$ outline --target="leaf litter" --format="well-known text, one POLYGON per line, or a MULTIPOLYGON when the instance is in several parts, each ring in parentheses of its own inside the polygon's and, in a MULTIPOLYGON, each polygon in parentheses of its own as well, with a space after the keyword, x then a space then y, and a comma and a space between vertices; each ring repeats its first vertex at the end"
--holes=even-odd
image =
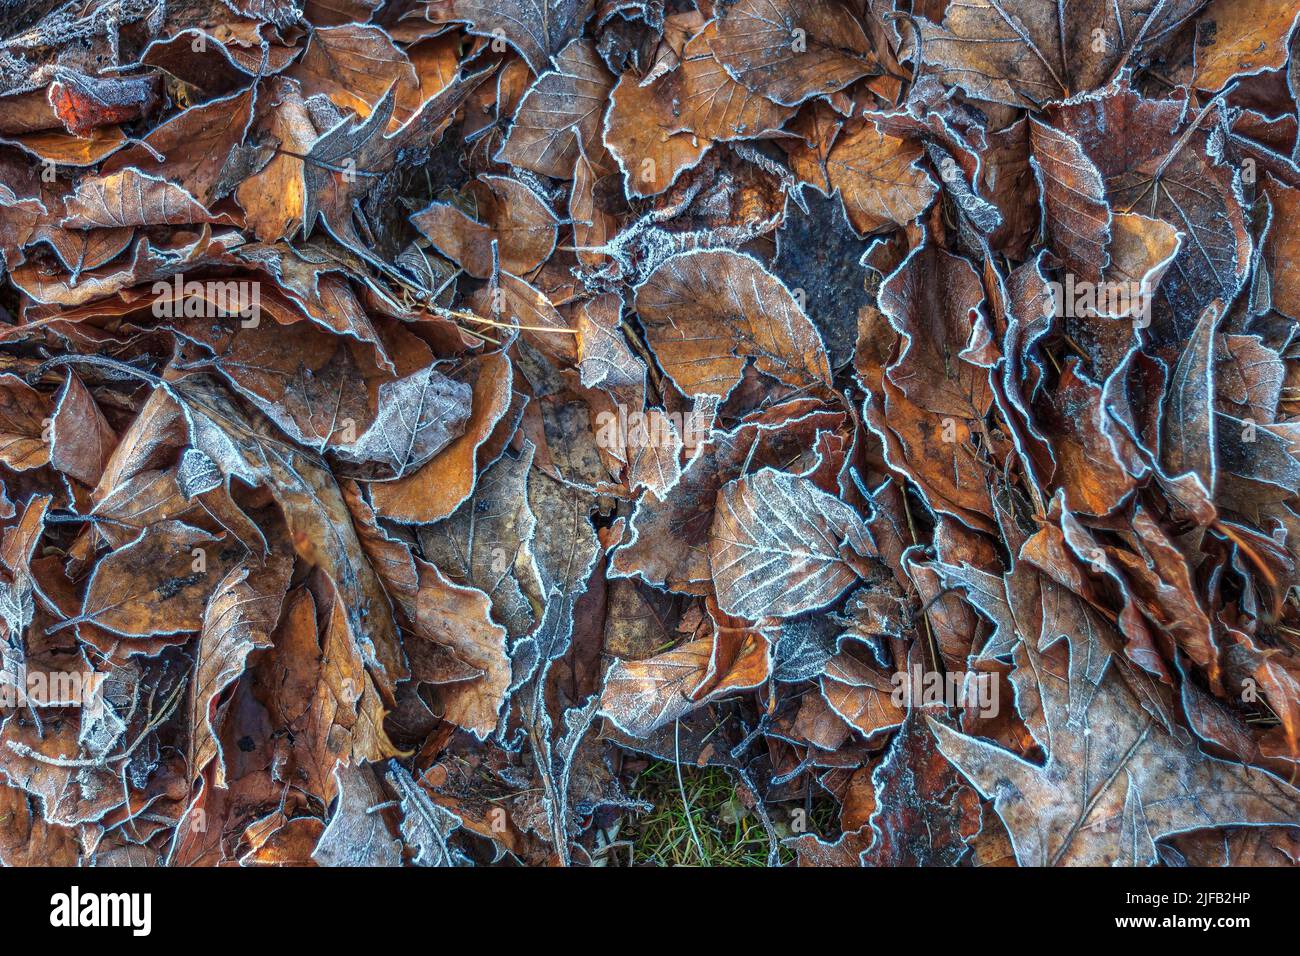
POLYGON ((1300 856, 1300 290, 1293 279, 1300 201, 1295 5, 1284 0, 1192 0, 1061 13, 1041 4, 820 0, 389 0, 151 5, 78 0, 30 4, 5 26, 0 69, 0 863, 284 866, 732 864, 819 866, 1294 865, 1300 856))

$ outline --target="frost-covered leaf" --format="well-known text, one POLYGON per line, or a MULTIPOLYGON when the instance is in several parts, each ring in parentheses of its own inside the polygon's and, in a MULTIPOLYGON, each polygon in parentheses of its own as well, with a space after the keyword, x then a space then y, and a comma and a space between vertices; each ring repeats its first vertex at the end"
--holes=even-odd
POLYGON ((978 0, 949 8, 940 25, 923 18, 919 21, 921 52, 909 49, 913 57, 924 56, 927 63, 940 67, 939 75, 947 83, 957 84, 975 97, 1018 106, 1035 106, 1102 86, 1122 63, 1132 61, 1142 50, 1156 46, 1204 5, 1204 0, 1181 0, 1153 5, 1132 0, 1110 4, 1094 3, 1066 12, 1029 0, 978 0))
POLYGON ((161 178, 149 176, 132 167, 98 180, 83 181, 75 194, 65 201, 66 215, 61 224, 66 227, 82 229, 153 225, 195 224, 214 221, 214 217, 183 188, 161 178))
POLYGON ((717 510, 710 530, 709 559, 720 606, 725 612, 748 619, 791 616, 829 604, 857 580, 865 558, 875 553, 863 521, 852 509, 804 478, 766 468, 754 475, 740 478, 719 489, 717 510))
POLYGON ((481 36, 504 38, 522 55, 535 74, 540 75, 547 69, 553 56, 561 51, 579 33, 594 7, 594 0, 487 0, 432 0, 426 11, 427 19, 438 21, 454 20, 467 22, 474 33, 481 36))
POLYGON ((727 250, 682 253, 665 261, 637 289, 635 307, 647 333, 647 339, 665 371, 682 391, 693 397, 708 395, 727 396, 739 381, 748 358, 753 356, 756 368, 793 388, 802 389, 831 383, 829 365, 820 336, 790 291, 754 259, 727 250))
POLYGON ((1076 141, 1066 134, 1031 117, 1029 122, 1033 156, 1031 162, 1039 182, 1045 220, 1053 249, 1061 259, 1065 269, 1075 275, 1077 281, 1097 283, 1108 265, 1112 212, 1107 200, 1100 173, 1076 141))
POLYGON ((964 735, 930 718, 929 724, 941 751, 992 803, 1009 831, 1020 865, 1154 865, 1158 859, 1155 841, 1166 834, 1244 822, 1294 824, 1300 809, 1300 794, 1272 774, 1202 755, 1193 743, 1178 744, 1138 705, 1115 673, 1106 679, 1086 713, 1083 734, 1062 733, 1066 719, 1064 651, 1043 654, 1021 643, 1013 676, 1020 711, 1047 751, 1046 763, 1038 766, 991 743, 964 735))
POLYGON ((575 39, 554 56, 555 67, 542 73, 529 89, 515 114, 513 124, 498 156, 502 160, 553 178, 567 179, 572 177, 580 146, 588 156, 597 157, 601 151, 601 125, 613 79, 600 60, 592 43, 584 39, 575 39))
POLYGON ((312 859, 322 866, 387 867, 401 865, 401 841, 392 836, 382 815, 371 811, 387 800, 373 770, 366 765, 354 766, 340 760, 334 768, 334 776, 337 782, 338 798, 337 804, 312 854, 312 859))
POLYGON ((1294 0, 923 0, 223 0, 217 4, 43 3, 12 6, 0 52, 0 540, 0 864, 286 866, 325 864, 565 866, 725 862, 737 859, 806 865, 1295 864, 1300 753, 1300 405, 1299 51, 1294 0), (23 678, 105 680, 90 707, 71 685, 10 707, 23 678), (730 776, 727 802, 714 806, 714 771, 730 776))
POLYGON ((391 761, 386 776, 401 802, 402 816, 401 828, 404 841, 415 850, 413 864, 420 866, 453 866, 462 864, 463 855, 448 847, 448 836, 462 824, 456 814, 436 804, 403 767, 395 761, 391 761))
POLYGON ((855 130, 837 137, 825 160, 826 176, 831 190, 838 190, 849 220, 859 233, 872 233, 891 225, 903 225, 918 217, 929 205, 938 191, 937 185, 917 163, 924 152, 918 144, 886 134, 868 119, 855 130))
POLYGON ((379 389, 378 412, 372 424, 351 444, 340 444, 335 451, 340 458, 368 471, 378 472, 370 476, 381 479, 399 478, 416 470, 461 434, 469 417, 471 389, 462 383, 454 381, 430 366, 406 377, 383 383, 379 389))
POLYGON ((813 96, 834 92, 872 71, 875 65, 865 30, 848 5, 837 0, 816 0, 804 3, 793 0, 740 0, 719 6, 717 25, 707 40, 714 55, 735 79, 752 91, 780 104, 794 106, 813 96))
POLYGON ((197 664, 193 679, 191 724, 193 735, 189 760, 192 772, 199 774, 212 759, 218 761, 213 777, 219 787, 225 785, 225 766, 217 733, 218 696, 243 674, 249 653, 270 646, 270 637, 278 620, 293 563, 285 556, 275 556, 262 565, 245 562, 231 569, 214 590, 206 608, 197 650, 197 664))
POLYGON ((270 434, 270 423, 250 418, 234 406, 229 396, 210 379, 191 377, 167 387, 184 409, 192 443, 215 461, 228 481, 236 477, 250 485, 267 485, 283 510, 297 554, 322 569, 338 589, 343 616, 367 664, 377 670, 377 680, 385 693, 391 695, 394 683, 407 676, 406 663, 398 640, 389 599, 361 547, 334 477, 315 457, 284 444, 270 434))
POLYGON ((749 634, 739 644, 714 637, 693 641, 646 660, 616 662, 607 677, 600 707, 602 713, 626 732, 644 737, 711 701, 761 684, 769 674, 768 644, 756 634, 749 634))

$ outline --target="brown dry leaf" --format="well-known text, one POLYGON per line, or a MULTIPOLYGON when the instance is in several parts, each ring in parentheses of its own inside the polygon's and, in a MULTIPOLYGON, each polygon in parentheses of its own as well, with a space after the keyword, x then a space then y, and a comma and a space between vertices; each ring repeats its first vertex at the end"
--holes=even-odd
POLYGON ((1208 867, 1241 866, 1260 866, 1275 867, 1294 866, 1300 863, 1300 833, 1289 827, 1250 827, 1246 828, 1226 828, 1219 830, 1201 830, 1173 837, 1169 843, 1189 866, 1208 867))
POLYGON ((476 216, 470 216, 453 203, 436 203, 414 215, 411 221, 439 250, 462 266, 470 275, 483 279, 490 278, 494 269, 493 243, 498 244, 500 268, 517 275, 530 273, 550 257, 556 243, 557 219, 545 201, 532 189, 517 180, 495 175, 481 177, 472 193, 476 207, 476 216))
POLYGON ((1116 298, 1120 308, 1110 308, 1110 302, 1097 310, 1109 317, 1132 320, 1137 323, 1144 321, 1143 306, 1152 300, 1165 273, 1182 247, 1183 235, 1168 222, 1131 212, 1114 214, 1111 224, 1110 262, 1104 277, 1111 288, 1122 287, 1131 290, 1130 294, 1116 298))
POLYGON ((508 272, 501 272, 497 287, 483 286, 469 302, 477 315, 488 317, 490 322, 504 328, 517 327, 524 338, 548 356, 564 362, 572 362, 576 357, 575 338, 568 322, 543 291, 523 279, 508 272))
POLYGON ((337 805, 312 854, 313 861, 322 866, 389 867, 401 865, 401 841, 393 836, 382 814, 371 812, 371 808, 384 802, 385 796, 374 771, 365 764, 353 765, 349 760, 341 759, 333 767, 333 777, 338 797, 337 805))
POLYGON ((140 537, 106 556, 96 567, 85 594, 80 615, 70 623, 85 622, 127 637, 148 637, 200 630, 209 596, 214 592, 238 554, 224 539, 174 520, 167 520, 148 526, 140 537))
POLYGON ((1300 319, 1300 286, 1290 265, 1300 253, 1300 243, 1297 239, 1297 227, 1300 223, 1300 189, 1287 186, 1266 176, 1264 181, 1265 189, 1274 207, 1275 227, 1269 231, 1264 248, 1264 255, 1269 267, 1272 301, 1278 310, 1291 318, 1300 319))
POLYGON ((42 162, 47 162, 58 166, 87 167, 98 164, 127 145, 129 139, 118 126, 108 126, 94 129, 84 136, 58 131, 46 131, 29 133, 3 140, 23 150, 42 162))
POLYGON ((16 376, 7 373, 0 376, 0 459, 9 467, 19 471, 40 467, 49 461, 50 453, 46 422, 50 420, 51 403, 48 397, 37 392, 16 376))
POLYGON ((685 394, 694 397, 714 395, 724 398, 738 385, 749 356, 754 357, 755 367, 795 390, 830 385, 830 368, 819 334, 790 291, 753 258, 729 251, 702 251, 679 254, 665 261, 637 288, 635 308, 646 330, 647 340, 665 371, 685 394))
POLYGON ((680 67, 679 122, 682 129, 707 139, 720 141, 757 138, 779 129, 796 112, 793 106, 781 106, 761 90, 753 93, 743 82, 736 82, 711 49, 719 42, 719 25, 728 21, 712 20, 685 44, 680 67))
POLYGON ((814 0, 805 3, 794 0, 739 0, 731 4, 718 4, 716 26, 708 40, 709 48, 734 78, 750 90, 781 105, 795 106, 816 95, 833 93, 875 70, 875 60, 863 26, 848 4, 835 0, 814 0))
POLYGON ((1248 418, 1257 421, 1271 421, 1275 419, 1285 374, 1285 365, 1277 352, 1263 343, 1258 336, 1225 334, 1216 339, 1215 362, 1216 408, 1240 419, 1248 418))
POLYGON ((385 711, 376 686, 365 669, 337 600, 326 599, 328 607, 319 614, 311 593, 302 589, 289 593, 272 648, 256 665, 257 678, 253 688, 275 727, 282 728, 291 741, 285 771, 292 780, 327 803, 335 794, 334 768, 337 762, 381 761, 398 752, 382 727, 385 711))
POLYGON ((1142 556, 1120 548, 1108 549, 1109 555, 1124 574, 1137 604, 1159 632, 1172 638, 1204 672, 1211 688, 1217 690, 1221 683, 1220 649, 1217 645, 1209 617, 1201 607, 1193 585, 1193 564, 1147 509, 1135 505, 1130 522, 1142 556))
POLYGON ((511 665, 506 650, 506 629, 491 621, 489 597, 478 589, 451 583, 435 566, 417 561, 419 584, 412 611, 416 631, 420 637, 451 650, 457 657, 480 671, 481 677, 435 686, 432 693, 436 714, 481 739, 486 739, 495 728, 511 682, 511 665))
POLYGON ((978 452, 970 422, 953 416, 941 416, 911 402, 886 378, 882 383, 883 401, 872 400, 864 409, 864 419, 885 444, 884 455, 888 465, 913 479, 931 507, 951 514, 973 527, 984 528, 992 511, 988 488, 988 469, 978 452))
POLYGON ((97 485, 118 443, 117 436, 93 397, 79 377, 69 371, 62 390, 57 400, 49 429, 50 465, 91 488, 97 485))
POLYGON ((859 233, 871 233, 891 225, 906 225, 924 212, 939 190, 926 171, 916 164, 923 151, 919 145, 882 133, 869 119, 856 129, 837 136, 825 159, 825 169, 830 189, 839 191, 849 221, 859 233))
POLYGON ((851 725, 870 739, 901 724, 907 712, 896 705, 893 684, 874 669, 850 654, 838 654, 827 664, 825 673, 821 679, 821 692, 832 709, 851 725))
POLYGON ((341 595, 338 604, 367 666, 374 669, 381 693, 391 700, 396 682, 408 676, 388 597, 362 549, 334 476, 312 455, 282 443, 271 432, 271 423, 247 417, 221 388, 209 379, 192 376, 167 388, 185 409, 191 440, 209 459, 222 479, 238 478, 251 485, 266 485, 283 511, 296 553, 325 573, 341 595))
POLYGON ((393 129, 407 121, 421 105, 420 78, 409 59, 380 27, 367 24, 347 24, 316 29, 312 32, 302 55, 285 75, 301 83, 303 99, 316 95, 325 95, 339 107, 351 111, 364 120, 391 88, 395 86, 396 104, 391 121, 393 129))
POLYGON ((976 344, 984 296, 979 277, 968 261, 931 245, 915 250, 880 288, 879 308, 902 337, 897 358, 886 370, 889 380, 913 403, 934 415, 978 419, 986 413, 992 400, 987 373, 968 350, 976 344))
POLYGON ((1213 303, 1201 314, 1192 337, 1187 342, 1172 373, 1164 422, 1167 438, 1163 446, 1164 465, 1171 475, 1193 474, 1206 493, 1213 495, 1217 474, 1215 455, 1213 400, 1214 338, 1221 314, 1219 303, 1213 303))
POLYGON ((646 365, 632 350, 620 329, 622 304, 617 295, 611 293, 598 296, 581 304, 578 313, 578 351, 581 380, 585 388, 603 387, 611 390, 637 388, 644 384, 646 373, 646 365))
POLYGON ((1216 159, 1217 150, 1205 128, 1178 121, 1182 106, 1170 100, 1148 100, 1124 85, 1115 85, 1093 96, 1062 105, 1053 121, 1079 143, 1106 183, 1108 198, 1117 213, 1133 211, 1167 222, 1183 235, 1180 250, 1168 269, 1150 310, 1149 324, 1156 341, 1163 343, 1183 342, 1192 334, 1198 317, 1211 302, 1232 300, 1243 285, 1249 268, 1251 244, 1243 210, 1236 198, 1235 170, 1216 159))
POLYGON ((312 854, 319 841, 325 826, 320 820, 312 817, 298 817, 285 821, 269 833, 260 834, 256 840, 249 839, 252 849, 239 859, 242 866, 317 866, 312 854))
POLYGON ((629 433, 627 460, 627 481, 633 489, 646 488, 661 497, 667 494, 681 476, 680 458, 684 449, 683 441, 673 420, 662 409, 650 408, 644 412, 642 420, 629 433))
POLYGON ((244 212, 245 222, 259 241, 274 242, 293 234, 302 223, 305 199, 301 156, 307 152, 318 135, 298 85, 281 76, 271 79, 263 104, 265 111, 259 119, 258 128, 265 129, 280 143, 279 152, 262 168, 240 183, 234 195, 244 212))
POLYGON ((156 74, 130 77, 94 77, 81 74, 68 73, 51 83, 46 94, 51 108, 68 132, 81 136, 99 127, 133 121, 150 112, 157 104, 159 83, 156 74))
POLYGON ((176 323, 176 331, 212 351, 212 364, 296 441, 319 452, 329 451, 338 461, 340 471, 354 477, 390 480, 413 472, 463 432, 470 413, 470 388, 426 363, 429 353, 424 344, 415 338, 401 340, 400 375, 391 374, 371 348, 312 329, 289 338, 269 323, 228 328, 201 320, 176 323))
POLYGON ((1057 388, 1044 397, 1041 421, 1049 436, 1056 459, 1056 479, 1063 488, 1066 507, 1072 512, 1093 516, 1103 516, 1115 511, 1136 488, 1136 482, 1128 472, 1116 448, 1131 448, 1127 440, 1109 421, 1103 409, 1101 389, 1081 372, 1077 362, 1071 362, 1064 371, 1057 388))
POLYGON ((458 77, 425 102, 410 120, 392 132, 385 133, 395 106, 395 92, 391 87, 367 119, 354 123, 344 118, 325 130, 313 143, 304 160, 304 231, 310 234, 315 228, 318 220, 323 219, 331 236, 362 258, 368 255, 368 244, 354 220, 355 207, 368 193, 375 179, 393 171, 405 148, 442 134, 453 115, 488 77, 489 69, 466 77, 458 77))
POLYGON ((681 94, 674 76, 642 78, 632 70, 622 75, 612 90, 603 128, 604 143, 622 171, 625 192, 632 197, 649 197, 662 193, 677 182, 682 173, 698 164, 713 145, 711 140, 690 132, 672 130, 676 124, 673 101, 681 94))
POLYGON ((982 811, 977 793, 965 783, 938 749, 934 735, 926 725, 920 712, 911 710, 878 773, 880 782, 875 795, 878 805, 871 817, 871 827, 876 836, 861 860, 865 865, 912 866, 955 866, 967 855, 969 843, 982 831, 982 811))
POLYGON ((0 783, 0 858, 0 862, 9 867, 30 866, 76 866, 79 859, 79 847, 74 832, 69 828, 45 823, 38 812, 34 811, 24 790, 19 787, 0 783))
POLYGON ((65 719, 59 720, 53 732, 39 733, 35 721, 8 720, 0 734, 0 771, 12 786, 42 799, 45 824, 69 828, 100 817, 125 802, 127 796, 123 777, 108 766, 91 766, 78 773, 56 763, 80 752, 76 711, 64 711, 65 719))
POLYGON ((514 115, 514 121, 498 156, 500 160, 553 178, 566 179, 573 177, 580 150, 598 162, 603 151, 601 126, 613 78, 601 61, 592 43, 584 39, 575 39, 554 57, 555 68, 542 73, 529 89, 514 115))
POLYGON ((1198 22, 1202 25, 1202 39, 1195 48, 1196 63, 1195 82, 1197 88, 1216 94, 1233 78, 1284 67, 1288 58, 1288 45, 1297 17, 1296 7, 1285 0, 1267 0, 1263 3, 1240 0, 1213 0, 1201 11, 1198 22))
POLYGON ((617 230, 618 218, 605 208, 602 200, 608 193, 609 185, 618 179, 613 163, 608 161, 608 151, 604 155, 608 165, 595 167, 581 151, 575 163, 573 175, 573 188, 569 198, 569 211, 573 220, 575 253, 582 264, 591 267, 597 267, 608 261, 602 250, 617 230))

